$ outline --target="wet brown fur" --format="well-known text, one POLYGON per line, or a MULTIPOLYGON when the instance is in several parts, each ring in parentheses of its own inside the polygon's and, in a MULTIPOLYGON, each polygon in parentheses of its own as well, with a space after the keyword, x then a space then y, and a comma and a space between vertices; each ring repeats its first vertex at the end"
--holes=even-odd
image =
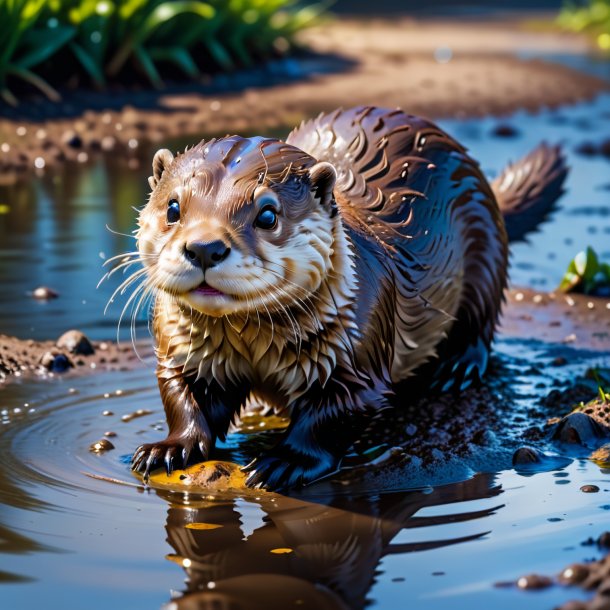
MULTIPOLYGON (((275 305, 250 307, 247 302, 239 312, 212 316, 196 311, 169 287, 157 292, 154 325, 159 364, 157 374, 169 425, 168 439, 138 448, 132 467, 145 473, 163 461, 168 471, 192 458, 207 459, 217 437, 223 438, 230 424, 251 393, 291 412, 291 425, 276 447, 250 464, 249 484, 278 488, 307 483, 336 469, 343 454, 358 433, 360 420, 391 404, 396 396, 406 400, 421 388, 463 388, 484 373, 506 282, 508 239, 496 198, 478 166, 458 143, 429 121, 394 110, 364 107, 323 115, 296 128, 284 142, 271 139, 229 137, 200 144, 174 159, 166 152, 155 156, 151 201, 140 216, 139 248, 153 272, 161 237, 174 231, 181 241, 201 230, 256 258, 261 256, 262 239, 281 254, 310 233, 315 255, 308 270, 297 255, 273 262, 282 268, 275 305), (276 236, 251 229, 253 196, 260 189, 270 189, 283 203, 282 231, 276 236), (165 206, 178 187, 186 209, 184 227, 164 226, 165 206), (318 286, 314 292, 293 288, 299 281, 318 286), (311 271, 311 280, 294 280, 304 272, 311 271)), ((261 260, 251 273, 272 265, 261 260)))

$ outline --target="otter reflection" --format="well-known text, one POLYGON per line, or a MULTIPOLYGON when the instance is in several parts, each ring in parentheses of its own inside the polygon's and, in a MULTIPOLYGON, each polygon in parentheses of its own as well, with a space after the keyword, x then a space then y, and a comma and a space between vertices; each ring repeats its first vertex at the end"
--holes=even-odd
POLYGON ((336 495, 328 498, 302 499, 266 493, 255 499, 253 495, 221 501, 189 500, 189 505, 170 505, 166 527, 169 542, 176 553, 167 557, 182 565, 186 573, 186 589, 167 606, 173 610, 252 610, 276 608, 293 608, 322 610, 361 609, 367 605, 367 593, 374 582, 377 566, 382 558, 390 554, 414 552, 477 539, 487 534, 483 523, 471 536, 415 543, 391 544, 394 537, 403 529, 479 519, 490 515, 503 505, 477 511, 428 517, 415 517, 420 508, 494 497, 502 493, 501 487, 495 485, 493 475, 480 474, 468 481, 425 491, 393 492, 370 496, 336 495), (261 515, 254 529, 249 525, 250 517, 241 518, 249 506, 261 515), (201 523, 221 525, 214 529, 195 529, 188 525, 201 523))

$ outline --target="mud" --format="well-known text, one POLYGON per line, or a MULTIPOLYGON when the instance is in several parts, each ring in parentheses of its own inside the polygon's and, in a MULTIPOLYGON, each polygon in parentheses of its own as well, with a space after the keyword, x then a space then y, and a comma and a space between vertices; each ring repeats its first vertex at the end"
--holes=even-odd
POLYGON ((69 331, 55 341, 42 341, 24 340, 0 334, 0 384, 21 379, 33 377, 51 378, 58 374, 69 376, 105 371, 123 371, 142 365, 141 357, 152 356, 152 345, 140 345, 137 356, 134 350, 134 346, 128 343, 119 344, 109 341, 91 342, 79 331, 69 331))
MULTIPOLYGON (((532 337, 548 343, 554 343, 571 346, 578 349, 588 349, 598 351, 607 351, 610 344, 610 299, 574 294, 565 294, 558 292, 545 292, 528 289, 512 289, 506 292, 506 303, 501 321, 500 332, 503 336, 516 337, 532 337)), ((562 361, 558 360, 555 365, 560 367, 562 361)))
POLYGON ((523 108, 533 111, 589 99, 608 88, 608 83, 564 66, 536 59, 522 59, 515 54, 535 56, 587 52, 588 42, 580 36, 530 30, 518 21, 461 22, 459 27, 439 21, 418 22, 405 18, 391 21, 350 21, 337 22, 303 33, 301 41, 308 51, 248 72, 212 77, 202 84, 172 86, 163 92, 123 90, 101 93, 64 91, 62 104, 52 104, 42 99, 25 99, 17 109, 3 107, 0 122, 0 181, 11 184, 27 171, 45 171, 58 162, 73 161, 84 163, 104 151, 137 164, 143 143, 199 134, 247 133, 253 124, 259 132, 289 127, 319 111, 358 104, 399 106, 409 112, 433 118, 501 115, 523 108))

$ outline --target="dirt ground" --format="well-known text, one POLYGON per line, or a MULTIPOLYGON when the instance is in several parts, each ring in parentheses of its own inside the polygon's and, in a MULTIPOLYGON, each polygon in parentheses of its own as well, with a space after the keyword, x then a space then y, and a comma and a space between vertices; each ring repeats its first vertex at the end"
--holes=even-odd
POLYGON ((608 88, 608 83, 558 64, 526 57, 578 54, 588 50, 588 41, 581 36, 538 30, 517 21, 419 21, 402 18, 394 20, 343 20, 302 33, 302 41, 309 51, 287 59, 278 60, 256 70, 211 78, 205 84, 175 85, 162 92, 114 90, 104 94, 89 92, 64 92, 63 104, 51 104, 39 98, 23 100, 18 108, 0 107, 0 181, 10 184, 34 168, 43 172, 55 163, 68 159, 85 162, 99 151, 112 151, 114 155, 137 156, 143 142, 160 142, 170 138, 231 133, 253 135, 296 125, 303 119, 324 110, 361 104, 399 106, 409 112, 433 118, 507 114, 519 108, 533 110, 585 100, 608 88))

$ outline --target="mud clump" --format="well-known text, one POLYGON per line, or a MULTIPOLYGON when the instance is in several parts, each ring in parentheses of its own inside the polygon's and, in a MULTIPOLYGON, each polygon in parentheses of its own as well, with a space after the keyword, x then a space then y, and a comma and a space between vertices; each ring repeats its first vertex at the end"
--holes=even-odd
MULTIPOLYGON (((56 341, 45 341, 23 340, 5 335, 0 335, 0 384, 22 377, 48 377, 57 374, 72 374, 105 370, 127 370, 138 367, 140 363, 131 344, 120 344, 90 341, 81 331, 72 330, 65 333, 56 341)), ((145 342, 137 351, 146 357, 152 355, 152 348, 145 342)))

